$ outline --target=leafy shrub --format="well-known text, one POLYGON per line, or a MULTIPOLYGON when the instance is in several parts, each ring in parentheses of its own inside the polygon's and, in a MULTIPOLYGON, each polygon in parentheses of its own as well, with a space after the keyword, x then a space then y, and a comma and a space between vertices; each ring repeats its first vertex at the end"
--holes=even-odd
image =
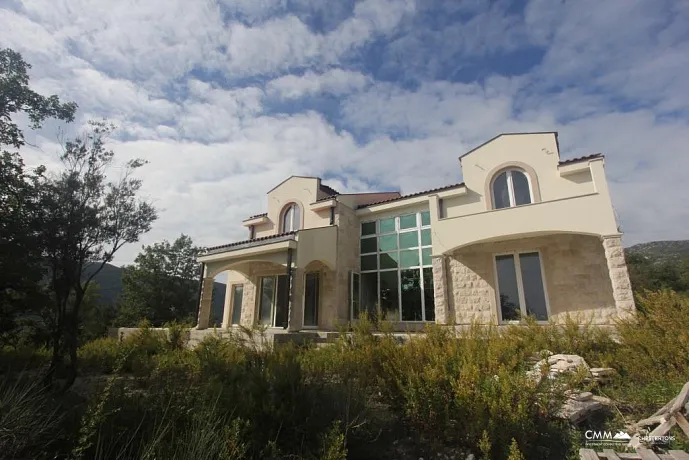
POLYGON ((618 327, 622 351, 617 357, 617 367, 626 377, 638 382, 653 383, 660 376, 667 380, 678 381, 689 379, 689 307, 689 299, 669 290, 654 292, 646 292, 638 296, 639 311, 637 315, 619 322, 618 327))
POLYGON ((115 369, 118 357, 121 352, 119 340, 112 338, 100 338, 86 343, 79 348, 78 355, 80 362, 80 366, 84 371, 89 372, 112 373, 115 369))

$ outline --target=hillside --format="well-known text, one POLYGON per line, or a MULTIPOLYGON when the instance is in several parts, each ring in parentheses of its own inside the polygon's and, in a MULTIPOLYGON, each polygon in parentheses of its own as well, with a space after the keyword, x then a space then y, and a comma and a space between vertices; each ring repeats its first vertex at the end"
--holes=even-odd
MULTIPOLYGON (((106 264, 101 271, 93 280, 99 285, 100 299, 100 303, 104 305, 115 306, 122 290, 122 268, 111 264, 106 264)), ((216 325, 219 325, 222 319, 226 285, 215 281, 212 310, 212 316, 216 325)), ((91 273, 87 267, 85 275, 87 276, 91 273)), ((95 265, 91 267, 95 271, 95 265)))
POLYGON ((626 252, 630 254, 638 254, 648 258, 662 262, 671 261, 676 261, 689 258, 689 240, 678 240, 674 241, 656 241, 645 243, 636 244, 626 249, 626 252))

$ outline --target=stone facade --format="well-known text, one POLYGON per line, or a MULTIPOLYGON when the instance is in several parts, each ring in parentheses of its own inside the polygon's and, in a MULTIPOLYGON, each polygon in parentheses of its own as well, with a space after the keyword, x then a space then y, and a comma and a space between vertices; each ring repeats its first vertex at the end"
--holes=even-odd
POLYGON ((568 315, 584 320, 591 320, 593 324, 611 324, 618 315, 620 308, 625 312, 633 308, 633 304, 623 303, 621 307, 617 307, 610 276, 617 276, 619 292, 617 296, 625 302, 629 285, 623 257, 621 263, 615 250, 614 241, 602 243, 600 238, 592 236, 562 234, 473 245, 454 252, 449 259, 449 269, 448 286, 450 311, 454 311, 454 319, 459 324, 466 324, 474 320, 484 324, 497 324, 498 320, 494 260, 495 254, 516 251, 540 251, 546 284, 546 294, 550 305, 551 320, 562 321, 568 315), (621 265, 617 269, 624 270, 623 274, 607 268, 611 264, 621 265))
POLYGON ((197 329, 204 329, 209 327, 210 317, 211 312, 214 283, 214 278, 210 277, 204 277, 202 284, 201 296, 197 321, 197 329))
POLYGON ((615 302, 618 316, 623 317, 627 317, 634 314, 635 310, 635 305, 630 281, 627 268, 620 236, 607 236, 603 238, 603 244, 608 270, 612 285, 613 295, 615 302))
POLYGON ((449 309, 449 304, 447 294, 447 283, 446 256, 432 257, 433 284, 434 292, 435 318, 435 322, 438 324, 448 324, 450 319, 452 318, 452 313, 449 309))

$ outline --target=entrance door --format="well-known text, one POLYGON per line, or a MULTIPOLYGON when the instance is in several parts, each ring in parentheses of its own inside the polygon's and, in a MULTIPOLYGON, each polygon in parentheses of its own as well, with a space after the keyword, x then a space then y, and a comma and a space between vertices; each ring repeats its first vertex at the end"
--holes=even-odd
POLYGON ((275 275, 271 276, 262 277, 260 282, 261 294, 259 306, 259 323, 273 327, 287 327, 289 307, 289 284, 287 275, 275 275))

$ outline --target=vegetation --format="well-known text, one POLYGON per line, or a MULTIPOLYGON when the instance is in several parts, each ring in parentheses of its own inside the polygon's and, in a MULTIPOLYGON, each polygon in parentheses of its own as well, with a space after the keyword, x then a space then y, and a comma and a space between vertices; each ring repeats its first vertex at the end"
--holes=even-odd
POLYGON ((124 268, 122 297, 119 308, 117 323, 123 326, 134 326, 145 317, 158 326, 170 321, 183 321, 192 322, 198 300, 198 265, 195 259, 199 251, 189 236, 182 235, 172 243, 165 241, 149 246, 144 246, 142 252, 137 256, 133 265, 124 268))

